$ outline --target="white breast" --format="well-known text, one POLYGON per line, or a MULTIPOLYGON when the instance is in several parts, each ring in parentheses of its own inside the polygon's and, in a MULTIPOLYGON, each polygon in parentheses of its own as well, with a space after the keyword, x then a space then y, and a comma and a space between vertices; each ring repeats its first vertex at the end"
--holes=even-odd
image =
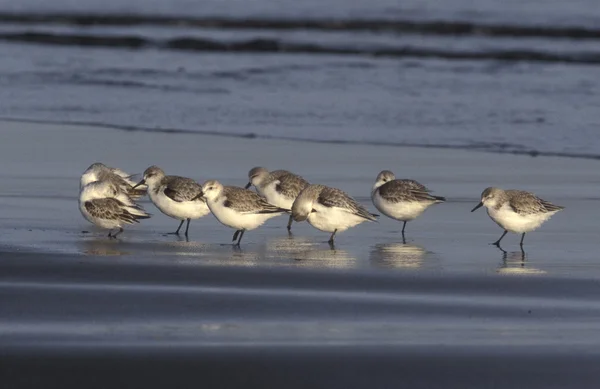
POLYGON ((242 213, 232 209, 223 205, 224 199, 220 198, 215 201, 208 200, 208 206, 213 214, 223 225, 236 229, 253 230, 265 223, 269 219, 281 215, 281 213, 268 213, 264 214, 250 213, 242 213))
POLYGON ((159 210, 166 215, 178 220, 184 220, 188 218, 193 219, 197 219, 204 216, 210 212, 209 207, 202 201, 190 201, 178 202, 173 200, 164 194, 164 187, 159 189, 158 194, 153 190, 148 191, 150 199, 159 210))
POLYGON ((295 199, 286 197, 277 191, 276 188, 280 181, 276 180, 266 186, 261 188, 257 188, 258 192, 262 196, 271 204, 281 208, 287 209, 291 209, 293 203, 295 199))
POLYGON ((507 204, 504 204, 500 209, 490 208, 487 209, 488 214, 493 221, 506 230, 515 233, 526 233, 535 230, 557 212, 540 213, 524 215, 521 215, 513 211, 511 207, 507 204))
POLYGON ((308 220, 309 224, 318 229, 325 232, 332 232, 336 230, 339 232, 344 231, 351 227, 355 226, 367 220, 359 216, 353 214, 342 208, 334 207, 326 207, 317 203, 314 203, 313 208, 316 212, 309 213, 308 220))
POLYGON ((411 221, 419 216, 430 206, 435 202, 429 202, 409 201, 394 203, 388 201, 381 197, 377 189, 372 196, 372 201, 374 205, 380 212, 389 217, 401 221, 411 221))

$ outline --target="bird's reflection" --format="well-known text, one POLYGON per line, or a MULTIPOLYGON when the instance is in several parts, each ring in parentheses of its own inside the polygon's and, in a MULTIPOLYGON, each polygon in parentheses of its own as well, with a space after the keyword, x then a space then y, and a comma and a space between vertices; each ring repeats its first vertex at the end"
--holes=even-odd
POLYGON ((105 237, 95 237, 83 240, 81 243, 80 252, 85 255, 104 256, 113 256, 128 255, 131 253, 123 248, 124 247, 118 239, 109 239, 105 237))
POLYGON ((498 274, 513 275, 525 275, 546 274, 546 271, 532 267, 527 261, 527 253, 522 248, 518 251, 508 252, 498 245, 498 249, 502 252, 502 260, 497 270, 498 274))
POLYGON ((421 268, 428 253, 423 247, 410 244, 408 244, 404 243, 388 243, 375 245, 369 256, 370 261, 373 266, 384 268, 399 268, 416 269, 421 268))
POLYGON ((291 236, 278 237, 271 239, 267 242, 266 250, 273 255, 282 256, 286 256, 315 247, 315 242, 307 238, 303 237, 297 237, 290 235, 291 236))
POLYGON ((273 239, 268 242, 267 251, 271 257, 276 260, 293 260, 295 266, 304 267, 329 268, 351 268, 356 267, 357 263, 356 258, 352 257, 347 251, 335 248, 335 246, 328 246, 321 242, 302 237, 288 236, 273 239))
POLYGON ((320 248, 316 248, 316 249, 301 251, 295 254, 293 258, 296 262, 296 266, 303 267, 330 268, 353 268, 357 266, 357 261, 355 257, 350 256, 348 252, 343 250, 333 248, 320 248))

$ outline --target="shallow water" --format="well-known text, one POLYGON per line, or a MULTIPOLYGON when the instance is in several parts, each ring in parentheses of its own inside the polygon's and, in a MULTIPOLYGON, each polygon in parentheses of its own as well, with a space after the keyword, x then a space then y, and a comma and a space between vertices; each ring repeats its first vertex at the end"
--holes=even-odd
POLYGON ((564 3, 478 1, 476 9, 471 1, 394 3, 386 0, 347 3, 333 0, 306 3, 257 1, 241 6, 239 2, 135 1, 124 4, 120 1, 50 2, 36 0, 19 2, 0 2, 0 47, 4 59, 0 64, 0 116, 48 121, 92 123, 132 130, 200 132, 236 136, 375 144, 422 145, 527 154, 547 154, 599 158, 600 150, 596 129, 600 121, 597 106, 600 74, 598 46, 600 13, 592 0, 564 3))
POLYGON ((596 387, 598 357, 597 302, 600 273, 596 244, 597 196, 596 162, 582 159, 519 156, 451 150, 309 143, 175 133, 125 131, 107 128, 2 122, 0 220, 0 376, 12 387, 103 387, 116 384, 129 387, 163 387, 164 377, 180 388, 196 384, 196 375, 219 386, 240 386, 255 382, 268 387, 313 387, 328 383, 332 387, 386 387, 400 379, 416 387, 480 388, 485 387, 526 388, 596 387), (232 232, 209 215, 191 223, 189 240, 167 234, 179 223, 161 214, 147 201, 141 202, 155 216, 126 230, 120 240, 111 240, 83 220, 76 205, 80 171, 98 159, 135 173, 151 164, 202 181, 216 176, 226 184, 245 185, 248 168, 256 164, 293 169, 313 182, 324 182, 343 189, 373 210, 368 197, 374 177, 383 167, 418 179, 448 199, 408 225, 406 242, 401 241, 400 224, 384 217, 377 223, 366 223, 338 235, 334 251, 325 242, 328 236, 303 223, 293 225, 293 236, 287 236, 285 217, 271 219, 262 228, 246 233, 239 251, 230 246, 232 232), (482 189, 491 184, 529 189, 566 209, 527 237, 524 254, 518 247, 518 235, 506 236, 502 251, 488 244, 502 233, 483 211, 470 213, 482 189))

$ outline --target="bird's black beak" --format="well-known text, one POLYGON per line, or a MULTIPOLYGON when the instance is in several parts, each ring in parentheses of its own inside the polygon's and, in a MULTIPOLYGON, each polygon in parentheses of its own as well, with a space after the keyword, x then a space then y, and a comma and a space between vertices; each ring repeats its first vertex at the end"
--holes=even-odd
POLYGON ((473 212, 483 206, 483 202, 480 202, 479 204, 474 207, 471 211, 472 212, 473 212))
POLYGON ((145 184, 145 180, 143 178, 141 181, 134 186, 133 187, 132 189, 134 189, 141 185, 144 185, 145 184))
POLYGON ((247 189, 251 187, 252 183, 250 182, 249 181, 245 187, 245 189, 247 189))

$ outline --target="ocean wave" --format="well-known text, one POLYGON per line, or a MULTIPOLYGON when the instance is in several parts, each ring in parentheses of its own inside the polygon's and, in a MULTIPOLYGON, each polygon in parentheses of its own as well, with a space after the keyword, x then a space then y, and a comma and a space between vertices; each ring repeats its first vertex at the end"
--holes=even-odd
POLYGON ((394 58, 426 58, 452 60, 478 60, 523 61, 600 65, 600 52, 583 51, 579 52, 553 52, 530 49, 495 49, 475 51, 446 48, 417 47, 408 45, 393 48, 363 47, 354 47, 350 45, 344 45, 290 42, 280 39, 261 38, 233 41, 228 41, 194 37, 181 37, 166 39, 155 39, 132 35, 99 35, 27 31, 23 32, 0 32, 0 41, 52 45, 88 47, 103 47, 133 49, 151 48, 195 52, 224 52, 334 55, 381 57, 394 58))
POLYGON ((39 14, 31 13, 0 13, 0 24, 47 24, 77 26, 132 26, 185 27, 229 29, 292 30, 296 29, 326 31, 363 31, 408 34, 466 36, 513 37, 566 38, 571 39, 600 39, 600 28, 574 26, 495 24, 460 21, 448 21, 442 20, 426 21, 405 19, 401 20, 377 19, 285 19, 263 18, 233 18, 174 16, 122 14, 98 14, 52 13, 39 14))
POLYGON ((581 153, 562 151, 537 149, 524 145, 506 142, 472 142, 445 144, 437 143, 402 142, 390 141, 368 140, 326 139, 305 138, 292 136, 268 135, 258 134, 251 132, 243 133, 203 130, 194 130, 181 128, 151 127, 82 121, 63 121, 8 117, 0 117, 0 121, 6 121, 30 123, 51 124, 78 126, 98 127, 130 132, 144 132, 172 134, 184 134, 204 136, 217 136, 221 137, 263 140, 280 140, 294 142, 346 145, 356 145, 407 148, 440 149, 463 150, 501 154, 524 155, 534 157, 556 157, 582 159, 600 160, 600 154, 586 153, 581 153))

